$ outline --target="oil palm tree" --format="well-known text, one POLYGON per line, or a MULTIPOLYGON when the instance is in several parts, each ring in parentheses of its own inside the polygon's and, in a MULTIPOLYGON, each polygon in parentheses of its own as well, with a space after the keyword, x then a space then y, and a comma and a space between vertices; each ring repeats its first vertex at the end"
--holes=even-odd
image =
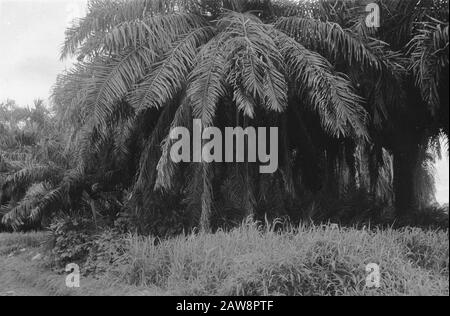
POLYGON ((54 98, 58 115, 70 128, 69 142, 78 155, 77 170, 86 174, 106 151, 112 153, 117 162, 133 165, 133 161, 139 161, 130 199, 145 199, 154 187, 159 190, 180 190, 195 207, 202 210, 199 216, 201 225, 206 231, 210 226, 211 215, 217 195, 235 194, 237 190, 221 190, 226 187, 238 188, 244 208, 251 214, 257 195, 264 196, 273 181, 283 183, 283 190, 294 194, 294 179, 299 170, 308 173, 309 165, 302 162, 317 160, 317 151, 323 156, 334 151, 333 144, 342 144, 346 139, 368 141, 368 108, 352 81, 352 73, 395 74, 401 67, 396 56, 382 43, 325 19, 324 3, 277 1, 143 1, 90 1, 87 15, 67 30, 61 57, 76 56, 79 61, 71 71, 60 76, 55 89, 54 98), (171 141, 167 135, 171 127, 190 126, 194 118, 201 120, 203 126, 246 126, 250 124, 262 126, 279 126, 283 131, 282 166, 274 177, 258 177, 249 164, 226 166, 203 163, 184 166, 173 163, 169 156, 171 141), (188 182, 180 177, 180 173, 189 177, 188 182), (317 143, 325 140, 325 145, 317 147, 317 143))
POLYGON ((33 108, 27 108, 19 107, 12 102, 0 106, 1 110, 0 124, 2 124, 2 131, 0 138, 0 205, 2 221, 10 226, 18 227, 24 223, 24 219, 30 215, 31 205, 39 202, 45 193, 49 191, 53 182, 62 169, 54 163, 60 159, 60 143, 55 134, 50 134, 53 130, 53 125, 50 113, 44 105, 42 100, 35 100, 33 108))
POLYGON ((97 174, 81 174, 71 168, 74 158, 69 151, 64 150, 62 134, 53 123, 53 118, 41 101, 35 103, 35 108, 27 110, 27 115, 21 117, 17 130, 12 128, 15 124, 14 115, 9 115, 6 124, 10 129, 5 128, 1 138, 9 141, 0 143, 0 219, 3 224, 14 229, 38 228, 56 212, 75 210, 79 212, 85 210, 94 216, 114 213, 115 208, 118 204, 116 197, 121 194, 108 187, 104 187, 100 193, 98 182, 102 179, 104 183, 111 182, 109 174, 99 167, 97 174))
MULTIPOLYGON (((365 15, 346 20, 349 26, 360 34, 370 33, 374 37, 388 43, 391 48, 402 53, 407 72, 402 73, 397 80, 398 93, 399 97, 385 109, 385 121, 378 133, 371 133, 373 141, 380 148, 387 148, 393 155, 394 188, 397 211, 399 215, 406 215, 412 210, 423 204, 423 191, 433 195, 429 185, 434 175, 429 171, 427 159, 431 144, 439 148, 438 140, 442 134, 448 139, 448 77, 449 55, 448 23, 449 9, 447 0, 408 1, 389 0, 376 1, 381 10, 380 28, 375 31, 367 28, 364 24, 365 15)), ((389 96, 396 93, 382 88, 389 96)))

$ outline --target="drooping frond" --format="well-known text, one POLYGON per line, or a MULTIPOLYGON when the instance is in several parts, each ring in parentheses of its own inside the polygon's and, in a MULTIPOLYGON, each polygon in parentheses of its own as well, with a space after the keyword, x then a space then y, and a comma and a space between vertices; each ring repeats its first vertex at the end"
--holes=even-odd
POLYGON ((245 91, 239 87, 235 87, 234 89, 233 100, 239 110, 240 111, 250 118, 254 118, 255 110, 257 106, 252 96, 247 95, 245 91))
POLYGON ((28 189, 23 199, 14 207, 5 214, 2 219, 3 224, 8 225, 16 229, 25 223, 26 221, 31 219, 30 217, 34 209, 44 196, 47 194, 51 187, 51 185, 45 182, 41 182, 33 185, 28 189))
POLYGON ((138 0, 123 1, 121 0, 91 0, 88 5, 88 12, 84 18, 74 21, 72 26, 66 29, 65 36, 65 40, 61 52, 61 60, 76 54, 79 47, 95 34, 108 31, 112 27, 121 23, 139 18, 146 14, 146 9, 145 7, 146 1, 138 0))
POLYGON ((390 52, 388 47, 385 43, 371 39, 370 43, 367 43, 349 31, 345 30, 337 23, 325 22, 308 18, 290 17, 286 17, 278 20, 275 25, 276 28, 294 38, 308 48, 319 50, 336 59, 345 60, 349 65, 353 67, 357 66, 378 71, 385 71, 394 72, 403 69, 397 53, 390 52))
POLYGON ((382 164, 379 168, 377 180, 375 185, 375 189, 377 197, 384 201, 394 201, 394 193, 393 182, 394 178, 393 171, 394 173, 393 166, 393 157, 385 150, 383 150, 382 157, 382 164))
POLYGON ((172 120, 178 104, 176 102, 172 102, 171 104, 165 107, 158 120, 154 128, 151 136, 147 140, 143 150, 139 164, 138 176, 134 187, 134 191, 143 190, 145 185, 153 185, 156 181, 157 173, 158 159, 162 157, 167 157, 168 154, 167 149, 163 150, 163 154, 161 157, 161 143, 164 137, 168 134, 171 120, 172 120))
POLYGON ((94 73, 90 84, 87 89, 87 98, 85 102, 88 104, 88 114, 95 122, 100 129, 106 129, 108 121, 112 116, 117 102, 121 100, 129 91, 133 85, 145 75, 147 69, 154 61, 157 57, 156 53, 145 44, 115 57, 110 58, 106 57, 96 61, 92 66, 94 73))
POLYGON ((69 125, 75 129, 78 129, 86 120, 84 107, 87 96, 88 87, 91 83, 93 76, 93 71, 90 67, 91 63, 76 63, 72 69, 61 74, 57 77, 57 81, 52 90, 52 99, 57 116, 59 120, 59 124, 66 126, 69 125))
POLYGON ((417 34, 410 43, 410 51, 412 62, 410 68, 413 72, 416 78, 416 84, 421 90, 422 96, 433 112, 441 106, 439 92, 439 88, 445 88, 440 86, 441 77, 443 69, 449 66, 449 25, 438 21, 434 21, 431 23, 423 23, 417 34))
POLYGON ((268 70, 266 72, 264 80, 264 89, 265 91, 264 98, 266 106, 269 110, 276 112, 283 112, 287 105, 287 97, 288 87, 284 75, 280 72, 273 66, 268 70))
POLYGON ((2 218, 3 223, 16 228, 22 225, 26 222, 34 222, 40 219, 43 215, 47 215, 53 212, 58 211, 64 208, 68 208, 69 194, 75 192, 83 183, 82 181, 83 175, 76 170, 68 170, 61 182, 56 186, 48 182, 39 182, 34 184, 29 187, 23 199, 2 218))
POLYGON ((138 130, 138 127, 136 123, 137 119, 136 115, 130 114, 130 116, 121 120, 111 131, 113 140, 113 151, 118 161, 126 162, 127 157, 130 157, 131 153, 129 146, 129 142, 131 141, 138 130))
POLYGON ((31 211, 29 216, 32 221, 36 221, 39 218, 46 213, 49 213, 53 211, 56 211, 68 205, 63 201, 67 199, 67 187, 61 186, 47 192, 44 196, 41 197, 35 207, 31 211))
POLYGON ((221 46, 219 41, 216 39, 211 41, 201 49, 195 66, 188 80, 187 95, 186 97, 190 104, 193 110, 193 117, 201 119, 203 126, 210 126, 213 122, 217 104, 220 98, 225 95, 226 91, 224 79, 225 79, 226 61, 221 50, 221 46))
POLYGON ((181 90, 192 67, 198 52, 198 47, 208 41, 214 35, 212 27, 204 27, 193 31, 184 36, 178 41, 174 43, 172 49, 168 51, 162 59, 152 67, 149 73, 134 93, 131 102, 137 111, 141 111, 150 108, 159 108, 165 105, 165 103, 174 98, 181 90))
POLYGON ((81 53, 81 58, 87 55, 94 55, 104 50, 115 51, 126 48, 132 43, 138 46, 138 40, 150 42, 156 40, 170 42, 170 38, 188 31, 192 27, 199 24, 201 18, 197 15, 192 15, 188 13, 179 13, 182 6, 175 4, 176 0, 168 6, 169 1, 162 1, 132 0, 128 1, 118 0, 91 0, 88 7, 88 13, 84 18, 74 21, 72 26, 66 30, 66 38, 61 51, 61 59, 81 53))
MULTIPOLYGON (((167 190, 173 187, 174 180, 174 176, 176 171, 177 165, 171 158, 170 153, 170 149, 174 142, 170 137, 170 132, 169 135, 162 141, 161 146, 161 156, 156 169, 157 171, 157 176, 155 186, 155 190, 161 189, 165 189, 167 190)), ((191 125, 192 111, 191 105, 187 102, 186 98, 178 108, 170 127, 171 131, 174 128, 184 126, 182 127, 187 127, 191 125)))
MULTIPOLYGON (((223 32, 221 39, 226 50, 226 59, 230 61, 231 67, 228 79, 229 83, 236 91, 237 95, 251 97, 254 99, 254 103, 261 104, 271 111, 281 112, 285 109, 287 102, 287 84, 283 75, 280 71, 283 67, 283 60, 276 44, 270 35, 270 29, 260 20, 251 14, 229 13, 223 16, 219 21, 218 26, 223 32)), ((243 107, 239 103, 237 107, 243 107)), ((246 112, 250 113, 253 111, 249 110, 246 112)), ((244 100, 242 97, 237 100, 244 100)), ((247 101, 247 105, 252 104, 247 101)))
POLYGON ((119 52, 130 47, 136 47, 145 43, 154 49, 162 53, 169 49, 174 41, 183 35, 188 34, 192 31, 206 26, 205 22, 200 16, 186 13, 176 13, 172 14, 151 16, 142 19, 138 19, 124 22, 112 28, 104 38, 104 45, 107 51, 119 52))
POLYGON ((14 192, 25 189, 33 183, 53 179, 56 181, 61 177, 61 170, 58 166, 44 165, 36 165, 32 164, 27 167, 7 177, 3 185, 2 190, 14 192))
POLYGON ((366 118, 366 113, 364 109, 361 105, 362 101, 360 97, 355 93, 350 82, 343 76, 335 73, 328 61, 318 54, 310 51, 293 39, 280 33, 278 39, 281 51, 285 57, 288 71, 292 80, 297 83, 303 94, 307 98, 309 103, 317 112, 321 119, 324 129, 329 133, 335 136, 348 136, 351 128, 358 137, 368 137, 365 126, 366 118))
POLYGON ((417 24, 429 19, 430 17, 441 21, 448 21, 449 15, 449 0, 411 0, 407 1, 389 0, 379 0, 379 4, 382 10, 380 27, 379 32, 383 39, 398 49, 403 49, 411 39, 411 32, 416 28, 417 24))

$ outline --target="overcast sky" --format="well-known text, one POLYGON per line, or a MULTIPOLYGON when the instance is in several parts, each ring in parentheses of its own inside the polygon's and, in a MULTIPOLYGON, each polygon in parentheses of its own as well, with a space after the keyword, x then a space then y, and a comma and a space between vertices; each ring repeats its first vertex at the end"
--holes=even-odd
MULTIPOLYGON (((22 106, 31 105, 34 99, 39 98, 47 100, 58 73, 71 65, 70 61, 63 62, 59 61, 59 51, 64 39, 64 29, 74 18, 82 17, 86 9, 86 0, 0 0, 0 102, 9 98, 15 100, 22 106)), ((447 158, 438 163, 438 199, 440 203, 449 203, 449 163, 447 158)))
POLYGON ((64 39, 64 29, 74 18, 82 16, 85 11, 86 0, 0 0, 0 101, 10 98, 16 100, 18 104, 25 106, 31 104, 34 99, 38 98, 47 99, 51 88, 55 81, 56 75, 69 66, 71 62, 60 62, 59 57, 59 51, 64 39))

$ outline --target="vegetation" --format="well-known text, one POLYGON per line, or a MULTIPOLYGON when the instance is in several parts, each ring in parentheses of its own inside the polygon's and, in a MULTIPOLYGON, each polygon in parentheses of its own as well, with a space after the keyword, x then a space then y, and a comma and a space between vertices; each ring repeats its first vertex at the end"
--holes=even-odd
POLYGON ((7 285, 19 281, 52 294, 64 295, 157 294, 180 295, 449 295, 448 207, 437 207, 435 201, 434 160, 441 155, 441 140, 448 141, 448 81, 449 75, 448 0, 376 0, 382 12, 379 29, 367 27, 366 1, 323 0, 313 1, 262 0, 90 0, 86 15, 67 29, 60 57, 77 59, 75 65, 56 79, 50 107, 38 100, 29 108, 20 107, 10 100, 0 104, 0 229, 14 234, 0 234, 0 283, 7 285), (279 169, 273 174, 260 174, 256 163, 174 163, 170 158, 170 129, 180 126, 192 129, 193 118, 201 120, 203 127, 279 127, 279 169), (68 262, 81 264, 85 285, 80 291, 67 290, 60 275, 68 262), (365 265, 378 263, 383 271, 381 289, 367 289, 365 265), (41 262, 29 262, 36 253, 46 251, 41 262), (33 229, 47 232, 18 234, 33 229))
POLYGON ((0 171, 2 223, 8 227, 22 229, 34 225, 48 227, 53 216, 85 216, 97 226, 119 225, 122 229, 158 235, 173 235, 197 227, 205 231, 236 225, 249 215, 258 219, 288 217, 293 221, 385 222, 408 217, 434 204, 432 165, 442 135, 448 140, 448 0, 413 1, 377 0, 382 11, 380 29, 366 27, 365 1, 305 1, 231 0, 221 1, 159 0, 107 1, 90 1, 87 14, 67 29, 61 57, 76 57, 78 61, 71 70, 59 76, 55 86, 51 113, 38 101, 33 109, 24 110, 9 102, 0 106, 1 150, 0 171), (194 118, 200 119, 204 126, 278 126, 280 131, 279 170, 273 175, 260 175, 254 163, 173 163, 169 156, 171 141, 168 135, 172 126, 190 127, 194 118))
POLYGON ((41 100, 35 101, 33 108, 23 108, 16 105, 14 101, 9 100, 5 103, 0 103, 0 187, 0 215, 4 224, 15 229, 24 228, 39 227, 42 220, 45 226, 45 218, 32 212, 44 196, 48 192, 58 184, 58 178, 65 168, 68 168, 63 149, 63 139, 57 133, 54 118, 41 100))
POLYGON ((142 289, 124 284, 119 284, 106 280, 98 280, 83 278, 83 289, 70 289, 65 286, 65 276, 56 273, 49 270, 49 262, 46 260, 31 260, 43 249, 39 246, 47 241, 48 234, 40 233, 27 233, 25 234, 17 233, 0 234, 0 296, 42 296, 55 295, 59 296, 92 295, 132 295, 157 294, 156 292, 150 293, 148 289, 142 289))
MULTIPOLYGON (((34 262, 29 260, 39 249, 32 246, 20 235, 7 235, 7 239, 0 235, 0 250, 14 239, 18 248, 27 247, 26 252, 6 259, 0 265, 0 281, 9 277, 26 285, 54 295, 254 295, 392 295, 396 296, 415 295, 449 295, 448 252, 448 233, 410 228, 399 230, 361 230, 340 228, 328 225, 293 228, 285 227, 284 231, 260 226, 252 222, 246 222, 241 226, 227 232, 221 230, 213 234, 196 234, 163 241, 151 237, 131 236, 112 236, 108 231, 97 239, 97 244, 118 245, 115 249, 122 249, 121 253, 113 251, 114 257, 101 255, 106 253, 102 247, 95 247, 88 259, 105 270, 82 276, 80 289, 68 289, 64 284, 65 277, 48 271, 48 261, 34 262), (365 286, 367 274, 365 268, 368 263, 380 264, 382 276, 380 289, 370 289, 365 286), (16 275, 11 277, 11 271, 15 271, 16 275)), ((36 236, 37 243, 45 241, 46 237, 36 236)))

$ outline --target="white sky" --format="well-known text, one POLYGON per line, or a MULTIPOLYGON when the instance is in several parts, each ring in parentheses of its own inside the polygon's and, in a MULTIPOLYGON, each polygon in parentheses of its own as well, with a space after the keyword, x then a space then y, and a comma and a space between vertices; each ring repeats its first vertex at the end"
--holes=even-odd
MULTIPOLYGON (((0 0, 0 102, 9 98, 17 101, 18 104, 24 106, 32 104, 33 100, 39 98, 47 100, 58 73, 70 66, 71 61, 61 62, 59 58, 60 48, 63 42, 65 27, 75 18, 82 17, 86 9, 87 0, 0 0)), ((437 170, 438 193, 437 198, 440 203, 449 203, 449 162, 446 156, 443 161, 438 163, 437 170)))
POLYGON ((83 16, 87 0, 0 0, 0 102, 8 98, 16 100, 18 104, 24 106, 32 104, 33 100, 39 98, 48 99, 49 93, 58 73, 70 66, 70 61, 62 63, 59 59, 59 51, 64 39, 64 29, 74 18, 83 16))

